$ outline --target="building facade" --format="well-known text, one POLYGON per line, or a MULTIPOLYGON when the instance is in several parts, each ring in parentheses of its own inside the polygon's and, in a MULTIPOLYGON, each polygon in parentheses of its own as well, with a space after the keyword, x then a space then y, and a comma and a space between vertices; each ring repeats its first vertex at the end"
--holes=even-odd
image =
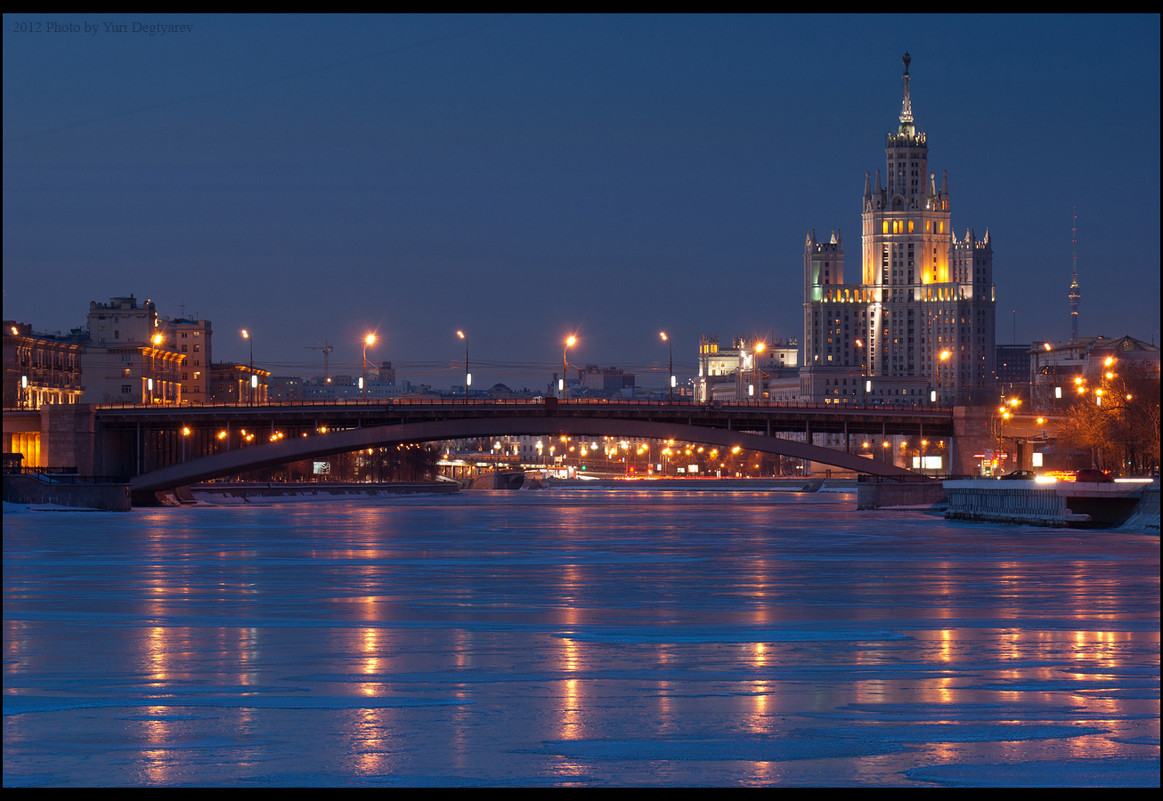
POLYGON ((578 386, 586 394, 610 397, 633 397, 636 383, 635 375, 624 373, 622 369, 614 367, 604 368, 592 364, 578 369, 578 386))
POLYGON ((4 364, 3 405, 5 409, 38 409, 44 404, 74 404, 80 401, 82 393, 82 359, 83 345, 73 339, 51 336, 34 332, 29 324, 5 320, 3 336, 3 360, 4 364))
POLYGON ((212 327, 210 321, 178 318, 167 320, 161 327, 165 346, 183 356, 180 377, 182 403, 189 405, 198 405, 210 402, 210 367, 212 359, 212 327))
POLYGON ((794 402, 799 395, 798 368, 799 345, 793 340, 786 342, 775 340, 771 342, 760 336, 735 336, 728 347, 721 346, 718 335, 708 334, 700 337, 699 354, 699 371, 694 386, 695 399, 699 402, 718 401, 763 400, 794 402))
POLYGON ((158 345, 128 343, 99 346, 89 344, 82 355, 84 382, 83 404, 111 404, 178 405, 182 400, 180 375, 182 364, 181 355, 161 346, 160 341, 158 345))
POLYGON ((113 298, 107 303, 91 302, 87 320, 87 334, 81 359, 85 385, 81 402, 95 404, 155 404, 176 405, 182 401, 181 375, 184 358, 167 340, 153 302, 149 299, 139 304, 134 296, 113 298))
POLYGON ((990 401, 995 394, 995 307, 991 240, 988 231, 980 240, 971 229, 960 239, 953 235, 947 175, 939 183, 928 169, 927 137, 914 123, 910 97, 909 55, 905 53, 902 80, 902 107, 897 130, 885 136, 886 173, 866 174, 862 206, 861 267, 857 280, 846 280, 842 237, 835 231, 825 241, 808 232, 804 248, 804 362, 799 377, 803 399, 817 403, 952 404, 990 401))
POLYGON ((218 404, 245 405, 260 405, 268 403, 268 381, 271 372, 238 362, 223 362, 210 364, 207 378, 209 395, 208 402, 218 404))
POLYGON ((148 344, 152 343, 161 326, 154 303, 148 299, 139 305, 134 295, 127 297, 112 297, 108 303, 91 302, 87 320, 87 326, 91 345, 100 346, 131 343, 140 344, 148 344))

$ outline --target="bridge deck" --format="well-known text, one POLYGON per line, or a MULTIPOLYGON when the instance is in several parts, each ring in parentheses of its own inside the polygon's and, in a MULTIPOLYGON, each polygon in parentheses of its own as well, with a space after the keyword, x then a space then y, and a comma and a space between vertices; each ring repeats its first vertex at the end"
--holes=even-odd
POLYGON ((436 420, 529 417, 551 420, 563 417, 671 422, 729 430, 759 430, 772 433, 857 433, 903 435, 930 434, 936 436, 953 434, 953 416, 950 407, 836 406, 792 405, 757 402, 714 405, 623 400, 548 400, 418 400, 402 399, 389 402, 291 402, 250 406, 240 405, 215 405, 171 407, 99 406, 97 412, 101 425, 107 428, 123 426, 162 428, 194 424, 266 424, 350 427, 436 420))
POLYGON ((416 402, 185 407, 170 410, 106 407, 97 412, 103 431, 136 430, 139 452, 143 428, 169 432, 159 441, 168 442, 169 460, 154 460, 132 480, 135 491, 163 489, 248 470, 341 452, 401 443, 512 435, 547 435, 568 434, 648 439, 671 439, 780 454, 859 472, 887 476, 911 476, 910 471, 840 449, 813 445, 812 434, 893 434, 941 436, 953 430, 950 410, 782 406, 771 404, 709 405, 628 402, 550 401, 432 401, 416 402), (269 442, 247 440, 234 447, 190 448, 181 439, 181 459, 173 431, 199 429, 205 444, 206 433, 225 425, 219 436, 244 428, 272 430, 269 442))

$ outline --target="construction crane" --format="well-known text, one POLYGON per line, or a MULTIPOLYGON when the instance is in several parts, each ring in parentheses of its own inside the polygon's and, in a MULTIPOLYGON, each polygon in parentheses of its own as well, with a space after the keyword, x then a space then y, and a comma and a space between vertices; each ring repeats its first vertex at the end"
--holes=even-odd
POLYGON ((320 350, 323 352, 324 366, 324 379, 325 383, 330 383, 329 370, 329 354, 334 348, 328 344, 326 338, 324 346, 304 346, 308 349, 320 350))

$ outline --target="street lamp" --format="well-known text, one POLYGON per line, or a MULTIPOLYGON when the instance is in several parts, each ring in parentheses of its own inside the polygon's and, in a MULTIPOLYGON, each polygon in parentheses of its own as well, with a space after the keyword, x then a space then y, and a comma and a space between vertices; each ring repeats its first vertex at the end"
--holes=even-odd
POLYGON ((766 347, 765 342, 759 342, 755 344, 753 359, 753 384, 756 385, 757 394, 760 399, 762 398, 762 385, 759 379, 759 360, 766 347))
POLYGON ((461 329, 456 332, 459 338, 465 342, 465 396, 467 400, 471 383, 471 374, 469 371, 469 355, 467 337, 461 329))
MULTIPOLYGON (((253 340, 247 329, 241 329, 241 336, 248 341, 249 345, 250 356, 249 365, 253 374, 254 363, 253 360, 253 340)), ((239 401, 241 401, 240 397, 239 401)))
POLYGON ((364 344, 362 354, 362 376, 361 381, 362 399, 366 401, 367 365, 366 356, 367 347, 375 343, 376 338, 374 333, 369 333, 364 339, 364 344))
MULTIPOLYGON (((864 341, 861 338, 855 338, 854 343, 858 350, 859 356, 860 371, 862 384, 864 383, 865 373, 864 341)), ((863 404, 867 405, 867 387, 864 392, 863 400, 863 404)))
POLYGON ((567 364, 567 352, 568 348, 576 344, 577 340, 576 336, 570 335, 565 339, 563 350, 563 368, 562 375, 559 386, 561 397, 565 398, 566 375, 568 367, 567 364))
POLYGON ((660 332, 660 336, 661 340, 667 342, 668 346, 669 387, 669 402, 673 404, 673 391, 675 384, 675 377, 673 371, 673 346, 666 332, 660 332))
POLYGON ((942 382, 941 378, 943 365, 950 359, 952 354, 950 350, 946 349, 939 352, 939 361, 937 367, 937 388, 936 395, 932 400, 938 403, 944 400, 944 394, 942 391, 942 382))

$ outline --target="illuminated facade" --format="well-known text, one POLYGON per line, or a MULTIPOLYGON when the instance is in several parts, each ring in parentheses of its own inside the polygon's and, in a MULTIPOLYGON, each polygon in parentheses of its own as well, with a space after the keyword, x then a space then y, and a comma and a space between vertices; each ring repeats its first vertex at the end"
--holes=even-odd
POLYGON ((694 388, 697 401, 773 400, 783 402, 793 402, 798 399, 799 385, 797 374, 799 349, 795 341, 784 342, 777 340, 768 343, 763 336, 737 336, 732 339, 730 347, 720 347, 718 335, 703 335, 700 339, 698 376, 694 388))
POLYGON ((181 371, 181 397, 184 404, 198 405, 210 402, 210 377, 212 328, 210 321, 180 318, 167 321, 161 329, 167 347, 183 356, 181 371))
POLYGON ((35 333, 29 324, 5 320, 3 340, 4 365, 3 404, 5 409, 37 409, 48 404, 76 404, 82 395, 81 365, 82 345, 71 339, 35 333))
POLYGON ((268 382, 271 372, 252 366, 236 362, 211 363, 208 375, 208 402, 220 404, 249 405, 260 405, 268 403, 268 382))
POLYGON ((87 322, 88 335, 82 358, 84 385, 82 402, 96 404, 157 404, 176 405, 182 401, 181 374, 184 358, 167 343, 154 303, 149 299, 140 304, 134 296, 114 297, 107 303, 91 302, 87 322))
POLYGON ((899 128, 886 136, 886 175, 865 176, 862 221, 862 262, 859 282, 845 282, 843 241, 838 231, 822 242, 811 232, 806 236, 804 254, 804 360, 799 391, 806 400, 818 403, 950 404, 991 400, 995 393, 995 308, 990 235, 979 238, 970 230, 960 240, 952 233, 947 176, 943 175, 939 187, 934 174, 928 172, 926 135, 915 127, 912 115, 907 52, 903 59, 903 97, 899 128))
POLYGON ((82 358, 84 381, 84 393, 80 402, 95 404, 176 405, 181 402, 181 383, 180 379, 183 357, 159 344, 126 342, 101 346, 89 344, 84 350, 82 358))

